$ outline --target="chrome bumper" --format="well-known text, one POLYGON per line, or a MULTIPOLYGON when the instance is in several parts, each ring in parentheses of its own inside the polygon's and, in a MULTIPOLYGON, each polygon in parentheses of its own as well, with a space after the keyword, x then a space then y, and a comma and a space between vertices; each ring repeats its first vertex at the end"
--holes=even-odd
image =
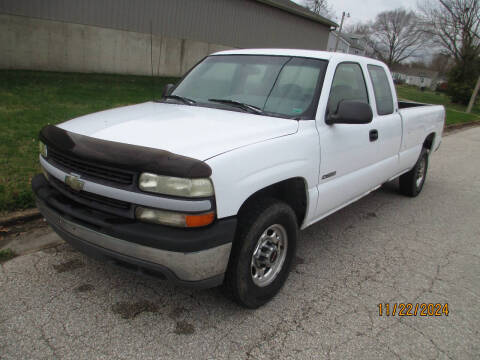
POLYGON ((168 279, 180 284, 197 286, 195 282, 204 283, 201 287, 209 287, 218 285, 223 281, 223 277, 227 267, 232 244, 228 243, 212 248, 200 251, 184 253, 164 250, 145 246, 113 237, 96 231, 68 220, 37 198, 37 207, 55 231, 65 240, 82 251, 94 256, 99 255, 103 257, 121 260, 138 266, 152 269, 163 273, 168 279))

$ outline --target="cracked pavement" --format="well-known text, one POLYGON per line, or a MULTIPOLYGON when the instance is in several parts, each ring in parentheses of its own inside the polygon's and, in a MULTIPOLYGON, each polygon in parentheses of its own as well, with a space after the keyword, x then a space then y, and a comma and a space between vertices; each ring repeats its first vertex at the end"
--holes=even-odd
POLYGON ((13 259, 0 266, 0 359, 40 358, 91 359, 207 359, 457 359, 478 359, 480 355, 480 220, 480 126, 445 137, 439 151, 432 156, 426 184, 421 195, 413 200, 396 194, 396 183, 387 184, 377 191, 302 232, 294 270, 280 294, 270 303, 255 311, 242 309, 223 297, 219 289, 197 290, 175 287, 162 280, 144 276, 89 259, 65 244, 13 259), (449 303, 449 317, 379 317, 378 303, 449 303))

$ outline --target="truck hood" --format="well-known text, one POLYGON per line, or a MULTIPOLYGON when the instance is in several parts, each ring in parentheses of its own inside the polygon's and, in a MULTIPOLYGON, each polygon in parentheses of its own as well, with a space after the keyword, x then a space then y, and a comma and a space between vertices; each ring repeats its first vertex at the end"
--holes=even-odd
POLYGON ((295 133, 298 128, 298 122, 293 120, 269 117, 240 112, 184 105, 150 102, 103 111, 80 117, 63 123, 57 126, 71 132, 100 139, 159 149, 200 160, 205 160, 228 151, 251 144, 295 133))

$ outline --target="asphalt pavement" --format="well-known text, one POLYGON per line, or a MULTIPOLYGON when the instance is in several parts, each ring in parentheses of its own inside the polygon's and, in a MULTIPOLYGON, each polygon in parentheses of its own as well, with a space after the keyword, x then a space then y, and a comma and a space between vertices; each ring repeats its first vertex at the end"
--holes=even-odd
POLYGON ((426 184, 420 196, 413 199, 398 195, 395 183, 390 183, 368 196, 302 232, 294 269, 281 293, 267 305, 255 311, 240 308, 223 297, 220 289, 194 290, 176 287, 163 281, 89 259, 65 244, 18 257, 0 266, 0 359, 208 359, 479 359, 480 353, 480 126, 445 137, 440 150, 432 155, 426 184), (391 313, 395 304, 448 304, 448 316, 443 312, 438 316, 407 316, 389 315, 379 316, 379 303, 389 303, 391 313))

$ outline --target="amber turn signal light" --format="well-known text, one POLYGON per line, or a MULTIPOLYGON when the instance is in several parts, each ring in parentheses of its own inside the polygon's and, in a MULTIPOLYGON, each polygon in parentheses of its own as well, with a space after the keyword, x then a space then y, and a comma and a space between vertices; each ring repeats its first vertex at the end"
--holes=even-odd
POLYGON ((210 224, 214 221, 215 217, 215 213, 206 213, 208 214, 192 215, 186 215, 186 226, 187 228, 194 227, 199 227, 206 226, 210 224))
POLYGON ((215 214, 214 212, 199 214, 189 214, 173 212, 163 210, 138 207, 135 209, 136 218, 142 221, 147 222, 177 227, 190 228, 206 226, 212 223, 215 219, 215 214))

